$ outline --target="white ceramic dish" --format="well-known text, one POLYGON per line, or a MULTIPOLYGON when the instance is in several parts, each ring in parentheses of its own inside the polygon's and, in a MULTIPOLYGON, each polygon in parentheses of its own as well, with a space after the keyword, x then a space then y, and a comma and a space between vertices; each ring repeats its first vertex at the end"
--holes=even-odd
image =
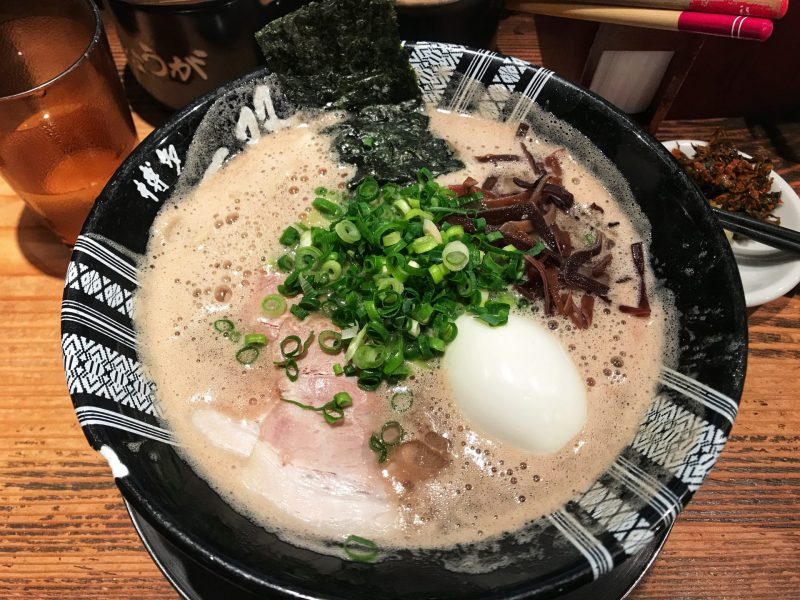
POLYGON ((736 256, 737 265, 743 286, 747 307, 753 307, 768 303, 784 295, 793 289, 800 281, 800 260, 788 258, 784 253, 774 257, 763 258, 736 256))
MULTIPOLYGON (((790 291, 800 282, 800 261, 781 251, 748 239, 736 238, 731 242, 745 293, 746 306, 751 307, 762 305, 778 298, 790 291)), ((788 183, 779 174, 772 172, 772 190, 781 192, 782 204, 774 213, 781 218, 781 226, 800 231, 800 199, 788 183)), ((707 145, 706 141, 692 140, 673 140, 662 142, 669 151, 678 147, 688 156, 694 156, 694 150, 692 146, 707 145)), ((749 159, 749 154, 741 154, 749 159)))
MULTIPOLYGON (((783 178, 773 171, 771 175, 772 185, 771 190, 781 192, 782 203, 773 213, 781 219, 780 225, 787 228, 800 231, 800 198, 783 178)), ((758 256, 779 255, 781 251, 746 238, 736 237, 731 244, 734 252, 737 256, 749 256, 754 257, 758 256)), ((696 140, 670 140, 662 143, 670 151, 677 147, 685 154, 691 158, 695 153, 693 146, 706 146, 708 142, 696 140)), ((745 158, 752 158, 749 154, 739 152, 745 158)))

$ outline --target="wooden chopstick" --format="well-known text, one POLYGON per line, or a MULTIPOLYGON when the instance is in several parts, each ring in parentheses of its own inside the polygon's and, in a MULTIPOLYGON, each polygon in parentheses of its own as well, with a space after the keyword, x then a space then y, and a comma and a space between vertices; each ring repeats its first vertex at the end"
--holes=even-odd
POLYGON ((712 209, 714 213, 724 228, 733 232, 738 233, 763 244, 788 252, 800 254, 800 232, 768 223, 763 222, 740 213, 734 213, 718 209, 712 209))
MULTIPOLYGON (((780 19, 786 14, 788 7, 788 0, 577 0, 590 4, 620 6, 685 11, 692 11, 704 13, 730 14, 751 17, 760 17, 774 19, 780 19)), ((560 3, 567 4, 572 3, 576 0, 560 0, 560 3)))
POLYGON ((541 2, 533 0, 506 0, 506 7, 510 10, 518 12, 647 28, 694 33, 757 41, 765 41, 772 35, 773 24, 770 19, 746 16, 738 16, 723 14, 649 8, 639 8, 568 2, 541 2))

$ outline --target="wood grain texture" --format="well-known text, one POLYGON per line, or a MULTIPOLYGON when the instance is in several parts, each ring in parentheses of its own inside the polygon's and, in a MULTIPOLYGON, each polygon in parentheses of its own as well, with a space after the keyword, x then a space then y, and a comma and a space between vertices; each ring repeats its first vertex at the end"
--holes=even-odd
MULTIPOLYGON (((69 252, 25 209, 20 199, 0 180, 0 305, 4 334, 0 350, 0 598, 77 600, 92 596, 125 599, 170 599, 178 597, 146 554, 131 525, 105 462, 90 449, 78 425, 66 391, 59 346, 59 305, 69 252)), ((796 403, 800 380, 800 298, 794 293, 750 312, 750 363, 740 415, 717 468, 679 520, 652 572, 632 597, 637 600, 716 599, 767 600, 800 598, 800 576, 796 570, 800 553, 800 412, 796 403)), ((778 171, 800 192, 800 127, 729 120, 665 122, 658 137, 707 139, 718 126, 729 129, 745 152, 762 148, 775 158, 778 171)), ((539 57, 533 26, 515 16, 502 24, 497 40, 500 50, 536 62, 539 57)), ((159 109, 133 93, 138 133, 145 135, 159 118, 159 109)), ((121 66, 124 59, 115 40, 111 40, 121 66)))

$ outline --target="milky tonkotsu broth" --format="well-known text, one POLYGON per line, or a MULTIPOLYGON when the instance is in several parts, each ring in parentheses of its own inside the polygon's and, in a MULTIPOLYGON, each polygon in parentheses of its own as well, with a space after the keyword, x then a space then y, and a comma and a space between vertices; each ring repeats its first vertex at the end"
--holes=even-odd
MULTIPOLYGON (((631 206, 623 210, 595 178, 565 150, 561 153, 564 186, 574 194, 582 225, 593 223, 615 244, 609 273, 611 305, 597 300, 593 325, 587 330, 575 331, 566 317, 545 317, 539 307, 519 309, 518 313, 545 325, 567 350, 587 386, 588 418, 582 432, 558 453, 544 456, 523 452, 486 437, 464 420, 448 395, 444 374, 438 369, 420 370, 402 383, 414 391, 416 400, 411 411, 400 415, 389 408, 390 389, 379 389, 380 402, 373 402, 372 430, 388 420, 401 420, 410 439, 432 431, 447 439, 449 463, 431 479, 418 481, 411 489, 392 484, 384 467, 371 460, 376 494, 390 505, 392 517, 389 527, 376 531, 368 521, 358 531, 340 530, 323 520, 302 522, 279 509, 242 480, 249 458, 212 442, 192 423, 194 410, 211 407, 256 432, 268 409, 278 400, 279 379, 286 376, 267 359, 245 368, 234 360, 236 345, 213 333, 211 322, 228 317, 246 332, 250 312, 260 301, 259 280, 274 273, 268 263, 283 252, 277 240, 284 228, 300 218, 318 218, 309 210, 316 186, 343 187, 354 171, 337 163, 329 153, 329 139, 318 133, 320 118, 269 134, 187 195, 163 209, 154 224, 135 299, 135 319, 141 358, 157 388, 158 403, 186 461, 239 511, 294 543, 319 548, 320 537, 340 540, 353 533, 370 538, 383 547, 446 547, 519 530, 526 523, 561 506, 578 492, 587 488, 631 439, 653 394, 659 369, 673 345, 667 299, 651 296, 652 315, 645 320, 620 313, 617 305, 638 303, 638 286, 630 255, 630 244, 643 239, 647 226, 640 214, 633 222, 631 206), (602 213, 587 206, 593 203, 603 208, 602 213), (630 275, 628 283, 613 283, 630 275)), ((515 125, 430 110, 432 132, 448 141, 467 169, 439 178, 444 183, 460 183, 468 174, 481 181, 501 167, 472 159, 478 154, 519 152, 515 125)), ((544 157, 557 148, 529 133, 526 142, 536 157, 544 157)), ((504 169, 524 168, 510 163, 504 169)))

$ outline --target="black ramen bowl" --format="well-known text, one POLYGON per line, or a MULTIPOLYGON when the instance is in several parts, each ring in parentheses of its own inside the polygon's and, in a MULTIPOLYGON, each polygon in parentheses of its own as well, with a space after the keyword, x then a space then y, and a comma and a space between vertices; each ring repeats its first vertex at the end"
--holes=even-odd
POLYGON ((456 111, 479 108, 498 119, 535 120, 535 114, 550 113, 583 133, 619 168, 652 226, 651 261, 658 279, 673 292, 680 314, 680 353, 678 364, 662 368, 657 391, 634 439, 591 487, 557 512, 527 524, 529 542, 522 544, 503 538, 477 551, 504 555, 504 566, 484 573, 462 573, 458 566, 468 548, 436 552, 402 553, 370 566, 294 547, 234 511, 177 454, 171 434, 159 420, 153 388, 139 364, 131 318, 132 297, 137 287, 137 256, 145 252, 150 226, 174 187, 195 185, 205 172, 269 131, 272 118, 286 117, 289 110, 265 71, 255 72, 193 103, 145 140, 124 163, 101 194, 76 244, 66 279, 62 315, 62 343, 66 376, 78 418, 91 445, 107 458, 124 498, 172 544, 221 577, 249 591, 266 596, 362 599, 549 598, 598 578, 633 555, 672 522, 704 480, 720 454, 735 418, 744 379, 747 347, 745 303, 731 249, 702 196, 663 147, 620 112, 602 100, 546 71, 515 59, 453 45, 420 42, 406 45, 427 102, 456 111), (206 147, 186 164, 187 151, 194 138, 202 138, 206 147), (207 127, 206 114, 228 127, 207 127), (271 118, 265 98, 271 96, 274 113, 271 118))

